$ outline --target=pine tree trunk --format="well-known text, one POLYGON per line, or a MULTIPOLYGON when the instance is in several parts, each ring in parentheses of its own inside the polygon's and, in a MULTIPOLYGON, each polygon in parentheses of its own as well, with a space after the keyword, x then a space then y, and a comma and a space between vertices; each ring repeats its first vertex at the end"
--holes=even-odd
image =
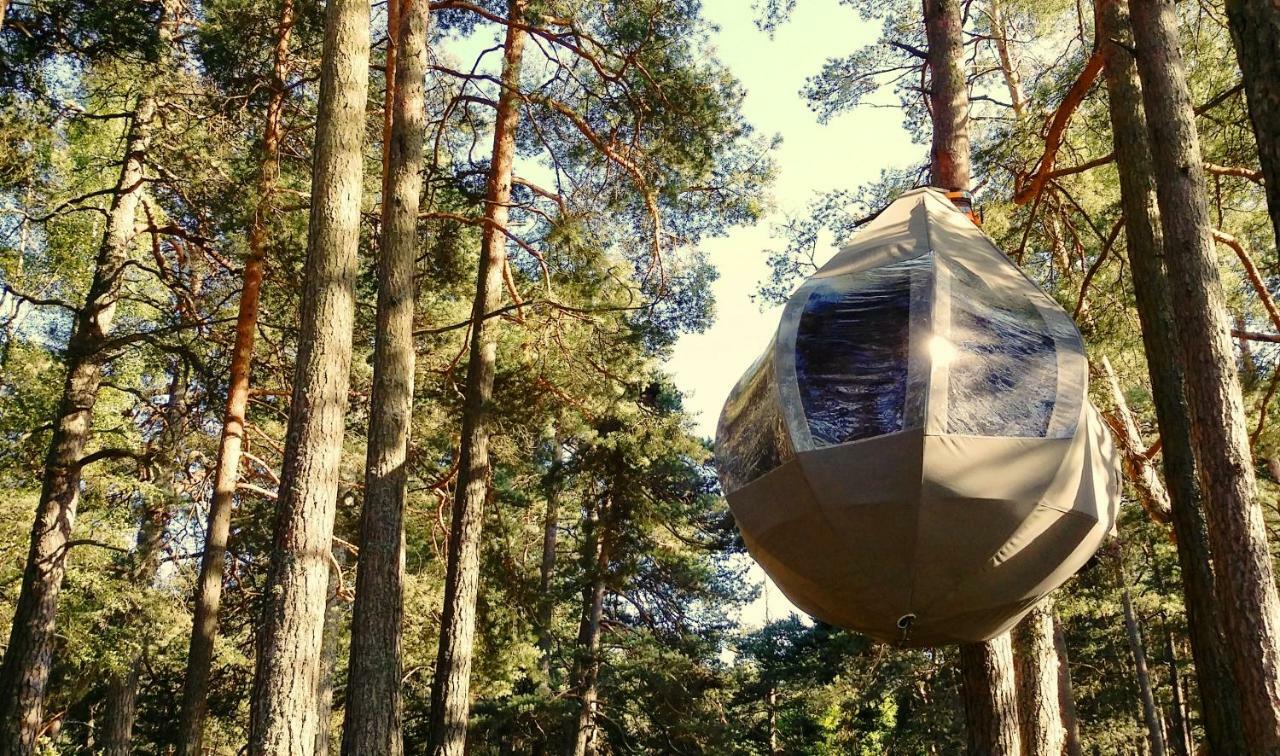
POLYGON ((1058 662, 1058 696, 1059 708, 1065 733, 1064 753, 1068 756, 1082 756, 1082 747, 1079 730, 1077 713, 1074 697, 1074 688, 1070 671, 1069 654, 1061 624, 1055 616, 1053 624, 1053 641, 1058 662))
POLYGON ((429 9, 427 0, 399 0, 399 32, 395 67, 392 123, 383 206, 383 227, 378 267, 379 295, 365 485, 342 750, 350 756, 373 753, 397 756, 402 753, 401 649, 403 604, 404 539, 404 506, 407 478, 407 457, 414 390, 415 348, 412 335, 415 303, 415 269, 424 130, 424 84, 427 61, 429 9))
POLYGON ((1022 746, 1025 756, 1061 756, 1065 747, 1066 733, 1063 723, 1059 697, 1059 662, 1054 641, 1054 618, 1051 598, 1046 598, 1013 629, 1012 636, 1014 658, 1016 666, 1017 702, 1022 746))
MULTIPOLYGON (((339 593, 341 579, 339 571, 343 569, 345 559, 340 558, 340 553, 335 551, 328 584, 320 659, 321 668, 317 698, 317 710, 318 726, 316 731, 315 752, 316 756, 326 756, 329 751, 334 682, 343 598, 339 593)), ((367 751, 364 753, 382 753, 378 751, 367 751)))
POLYGON ((1152 683, 1147 664, 1143 640, 1132 603, 1131 595, 1122 571, 1120 571, 1125 630, 1134 662, 1135 676, 1138 685, 1149 749, 1152 756, 1163 756, 1166 752, 1160 715, 1155 701, 1152 683))
POLYGON ((562 483, 563 459, 563 448, 558 435, 553 442, 552 459, 545 484, 546 494, 546 509, 544 514, 542 551, 539 576, 538 619, 538 642, 540 653, 540 668, 549 692, 552 655, 554 648, 553 622, 555 602, 551 590, 556 568, 559 515, 559 496, 562 483))
POLYGON ((1021 752, 1021 740, 1018 726, 1017 697, 1010 636, 1006 633, 988 642, 963 644, 959 648, 966 727, 968 735, 968 753, 974 756, 1019 756, 1021 752))
POLYGON ((266 112, 257 185, 257 203, 248 233, 248 253, 244 264, 235 338, 230 363, 228 392, 214 476, 214 487, 206 528, 206 539, 194 600, 194 613, 179 721, 179 756, 200 756, 213 656, 231 517, 246 426, 250 373, 266 258, 267 226, 278 176, 282 113, 286 100, 285 78, 288 70, 288 42, 294 22, 294 0, 281 0, 279 19, 276 29, 271 91, 266 112))
POLYGON ((297 358, 270 567, 265 587, 258 654, 252 698, 249 749, 250 754, 308 754, 314 752, 317 723, 317 696, 331 544, 348 394, 354 312, 354 284, 359 233, 363 142, 369 59, 369 5, 367 0, 328 0, 316 131, 309 234, 297 358))
POLYGON ((1227 650, 1240 692, 1246 744, 1252 754, 1280 753, 1280 607, 1261 509, 1256 499, 1256 484, 1222 285, 1213 248, 1198 137, 1178 39, 1177 17, 1172 0, 1133 0, 1132 8, 1138 67, 1151 137, 1151 148, 1172 299, 1179 303, 1177 338, 1183 365, 1191 434, 1208 523, 1227 650))
POLYGON ((1272 0, 1227 0, 1225 8, 1243 79, 1249 114, 1255 136, 1275 238, 1280 241, 1280 7, 1272 0))
MULTIPOLYGON (((175 364, 163 417, 163 427, 148 451, 153 461, 151 468, 156 480, 162 486, 163 496, 144 498, 134 552, 130 557, 129 578, 140 594, 153 588, 158 575, 166 528, 171 516, 183 504, 178 485, 180 444, 187 431, 186 421, 188 376, 186 365, 175 364)), ((133 752, 132 733, 137 713, 137 695, 141 669, 146 659, 141 652, 135 654, 124 675, 112 677, 108 682, 104 708, 105 730, 103 752, 109 756, 127 756, 133 752)), ((135 611, 119 618, 121 623, 136 627, 139 621, 135 611)))
POLYGON ((1003 14, 1003 6, 999 0, 991 0, 988 4, 989 21, 1000 67, 1010 99, 1010 105, 1016 119, 1022 119, 1025 113, 1025 99, 1019 71, 1009 49, 1007 23, 1003 14))
POLYGON ((107 215, 106 227, 96 258, 93 279, 83 307, 79 310, 66 351, 67 373, 43 474, 43 486, 35 517, 22 585, 0 674, 0 754, 33 754, 42 721, 44 699, 52 659, 58 598, 65 571, 66 547, 72 531, 78 502, 81 472, 79 463, 91 434, 92 416, 102 379, 102 350, 109 340, 119 294, 134 240, 136 212, 145 190, 144 166, 156 114, 156 100, 152 94, 143 94, 136 104, 126 139, 123 163, 107 215))
POLYGON ((1165 662, 1168 670, 1171 693, 1171 713, 1169 731, 1166 739, 1172 751, 1178 756, 1193 756, 1181 675, 1173 641, 1173 635, 1162 612, 1161 621, 1165 643, 1165 662))
POLYGON ((963 63, 964 47, 960 0, 924 0, 924 20, 928 50, 928 64, 932 74, 930 104, 932 111, 931 184, 947 190, 969 190, 971 182, 970 139, 968 133, 969 106, 967 85, 963 63))
MULTIPOLYGON (((1179 318, 1175 319, 1158 217, 1148 132, 1137 71, 1129 51, 1109 41, 1104 47, 1104 69, 1120 183, 1128 256, 1158 423, 1161 432, 1163 469, 1182 580, 1192 654, 1196 667, 1206 740, 1215 754, 1245 752, 1240 697, 1226 653, 1200 489, 1191 441, 1190 420, 1176 335, 1179 318)), ((1124 0, 1102 0, 1097 5, 1098 39, 1125 41, 1131 38, 1128 10, 1124 0)))
MULTIPOLYGON (((451 523, 445 591, 436 669, 432 689, 430 749, 433 756, 461 756, 464 751, 469 710, 470 677, 479 581, 480 538, 490 470, 488 406, 491 399, 496 363, 496 341, 486 314, 497 308, 502 298, 502 277, 506 259, 504 230, 507 222, 515 148, 515 132, 520 108, 519 85, 525 33, 513 24, 507 25, 500 93, 495 121, 493 149, 486 193, 486 208, 472 317, 470 349, 461 436, 460 463, 451 523)), ((508 19, 513 22, 521 21, 526 0, 509 0, 508 19)))
POLYGON ((589 752, 594 753, 595 718, 598 699, 597 683, 600 664, 599 653, 603 608, 610 555, 609 550, 609 505, 606 501, 593 503, 585 524, 587 538, 583 555, 584 570, 589 580, 583 591, 583 608, 575 657, 575 689, 579 702, 574 736, 569 756, 586 756, 589 752))

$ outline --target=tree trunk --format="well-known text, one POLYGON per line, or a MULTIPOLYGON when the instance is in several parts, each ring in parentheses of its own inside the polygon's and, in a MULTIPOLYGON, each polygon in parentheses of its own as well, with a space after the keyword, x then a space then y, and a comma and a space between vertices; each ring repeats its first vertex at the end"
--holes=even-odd
POLYGON ((1121 586, 1125 629, 1132 656, 1134 661, 1135 675, 1139 690, 1149 749, 1152 756, 1162 756, 1166 753, 1160 714, 1155 701, 1151 679, 1147 665, 1143 641, 1133 606, 1129 589, 1122 565, 1118 570, 1121 586))
POLYGON ((965 718, 968 737, 968 753, 974 756, 1019 756, 1022 751, 1018 724, 1017 699, 1010 635, 1007 633, 984 643, 963 644, 959 648, 965 718))
POLYGON ((997 57, 1010 99, 1010 105, 1016 119, 1022 119, 1025 113, 1025 96, 1022 87, 1020 73, 1009 49, 1007 23, 1003 13, 1003 6, 999 0, 991 0, 988 4, 987 9, 993 42, 997 52, 997 57))
MULTIPOLYGON (((1128 49, 1107 41, 1103 47, 1106 82, 1133 286, 1161 439, 1164 476, 1179 563, 1193 659, 1196 667, 1206 740, 1214 753, 1245 753, 1239 692, 1226 653, 1207 530, 1191 438, 1189 411, 1184 392, 1184 377, 1176 336, 1179 318, 1175 318, 1158 217, 1148 132, 1137 71, 1128 49)), ((1131 38, 1127 6, 1123 0, 1103 0, 1097 4, 1098 39, 1124 41, 1131 38)))
POLYGON ((550 690, 551 663, 554 646, 553 623, 555 602, 551 589, 556 567, 559 514, 558 504, 563 472, 563 448, 558 435, 553 442, 551 463, 545 484, 546 496, 546 507, 543 524, 543 540, 539 579, 538 614, 538 642, 540 653, 540 666, 545 686, 550 690))
POLYGON ((486 207, 471 327, 471 339, 461 436, 460 463, 449 538, 448 561, 437 663, 432 689, 430 744, 432 756, 460 756, 464 751, 469 710, 469 691, 479 574, 480 541, 490 468, 489 449, 488 405, 491 399, 496 361, 496 341, 486 314, 498 307, 502 296, 502 278, 506 260, 504 232, 508 215, 515 148, 515 132, 520 109, 519 84, 525 33, 514 24, 522 19, 525 0, 510 0, 501 79, 502 83, 495 120, 493 149, 486 193, 486 207))
POLYGON ((266 258, 267 226, 279 173, 279 154, 282 114, 286 100, 285 78, 288 70, 288 42, 294 22, 294 0, 282 0, 276 31, 272 79, 262 138, 262 151, 257 182, 257 202, 248 233, 248 253, 244 264, 242 288, 236 324, 236 335, 230 361, 229 383, 214 479, 214 487, 206 528, 206 538, 194 600, 194 613, 179 721, 179 756, 197 756, 203 752, 201 746, 220 603, 227 545, 246 424, 250 373, 266 258))
POLYGON ((1187 719, 1187 711, 1183 691, 1182 678, 1175 649, 1172 632, 1168 626, 1167 620, 1162 613, 1161 620, 1165 644, 1165 661, 1168 668, 1169 680, 1172 695, 1170 724, 1167 739, 1171 750, 1178 756, 1192 756, 1193 752, 1189 725, 1187 719))
POLYGON ((136 104, 126 137, 123 163, 107 215, 106 226, 95 263, 94 276, 83 307, 79 311, 66 349, 66 379, 44 468, 42 490, 34 520, 28 556, 0 677, 0 754, 33 754, 42 721, 44 699, 52 659, 58 598, 65 571, 66 545, 73 529, 81 478, 80 461, 91 433, 92 416, 102 379, 102 350, 109 340, 119 294, 134 239, 136 212, 145 188, 144 166, 156 114, 156 98, 144 93, 136 104))
MULTIPOLYGON (((341 558, 342 552, 334 551, 327 591, 328 595, 326 603, 320 661, 321 668, 317 696, 317 710, 318 726, 316 730, 315 751, 316 756, 325 756, 329 751, 334 681, 343 597, 340 595, 341 573, 345 559, 341 558)), ((367 753, 381 753, 376 750, 367 753)))
POLYGON ((947 190, 969 190, 971 181, 971 162, 968 123, 969 100, 963 61, 964 50, 960 0, 924 0, 924 20, 928 49, 928 65, 932 73, 930 95, 933 129, 931 153, 931 184, 947 190))
MULTIPOLYGON (((153 462, 150 466, 156 481, 163 486, 163 495, 159 497, 145 497, 139 521, 135 550, 130 556, 129 577, 140 594, 152 589, 158 575, 166 528, 170 517, 182 504, 178 481, 180 444, 187 431, 186 421, 188 376, 186 365, 175 364, 163 417, 163 427, 148 451, 153 462)), ((146 658, 140 650, 133 657, 125 674, 113 676, 108 682, 105 700, 105 732, 102 752, 110 756, 127 756, 133 752, 132 733, 137 713, 136 702, 141 669, 146 658)), ((135 611, 119 618, 120 622, 136 627, 139 621, 135 611)))
POLYGON ((414 390, 415 350, 412 333, 415 305, 415 266, 424 133, 424 83, 426 70, 429 11, 427 0, 400 0, 393 108, 383 206, 383 225, 378 268, 379 294, 364 498, 342 751, 350 755, 374 753, 396 756, 402 753, 401 649, 403 604, 404 536, 403 516, 407 476, 407 457, 414 390))
POLYGON ((589 752, 594 753, 595 718, 598 699, 597 683, 600 664, 599 654, 603 607, 610 556, 609 507, 607 500, 592 505, 585 524, 587 538, 583 555, 584 571, 589 579, 583 591, 583 609, 576 651, 575 674, 575 687, 579 703, 574 736, 569 756, 585 756, 589 752))
POLYGON ((1058 694, 1059 708, 1065 732, 1064 753, 1068 756, 1082 756, 1082 750, 1077 713, 1074 698, 1074 691, 1069 663, 1069 654, 1061 624, 1055 616, 1053 624, 1053 640, 1058 661, 1058 694))
POLYGON ((1249 114, 1255 136, 1275 238, 1280 241, 1280 8, 1271 0, 1226 0, 1226 12, 1244 84, 1249 114))
POLYGON ((1251 753, 1280 753, 1280 598, 1277 594, 1261 508, 1256 499, 1256 485, 1224 296, 1213 247, 1198 136, 1179 45, 1176 12, 1171 0, 1134 0, 1132 7, 1138 67, 1151 137, 1151 148, 1172 299, 1179 303, 1177 338, 1183 363, 1191 434, 1208 523, 1227 650, 1240 693, 1246 744, 1251 753))
POLYGON ((1046 598, 1013 629, 1012 636, 1014 659, 1016 664, 1017 710, 1020 720, 1021 742, 1025 756, 1061 756, 1065 747, 1066 733, 1063 723, 1059 694, 1059 662, 1054 641, 1054 618, 1051 598, 1046 598))
POLYGON ((317 722, 317 695, 331 543, 347 402, 354 312, 354 284, 359 233, 364 117, 368 82, 369 6, 367 0, 328 0, 316 133, 308 248, 297 357, 270 567, 265 587, 258 656, 252 697, 249 748, 250 754, 308 754, 314 751, 317 722))

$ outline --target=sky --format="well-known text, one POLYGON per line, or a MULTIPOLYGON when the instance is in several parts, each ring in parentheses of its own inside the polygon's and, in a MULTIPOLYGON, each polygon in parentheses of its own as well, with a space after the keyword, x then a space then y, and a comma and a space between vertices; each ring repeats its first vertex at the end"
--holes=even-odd
MULTIPOLYGON (((775 154, 777 168, 773 211, 754 226, 734 229, 725 237, 707 241, 701 246, 721 275, 713 287, 716 303, 716 321, 706 332, 682 336, 667 367, 686 395, 686 405, 696 417, 698 434, 713 438, 720 410, 733 384, 769 343, 777 324, 781 308, 762 310, 750 299, 759 282, 767 276, 766 250, 781 245, 770 234, 773 225, 804 212, 813 195, 827 190, 853 188, 875 180, 884 168, 902 167, 920 161, 926 147, 912 144, 897 109, 864 107, 820 125, 799 92, 807 78, 817 72, 827 58, 843 56, 878 39, 879 25, 862 21, 855 10, 834 0, 800 0, 790 21, 778 29, 773 38, 755 28, 753 4, 744 0, 704 0, 704 15, 720 29, 713 37, 715 49, 709 51, 733 72, 746 89, 745 115, 761 134, 780 134, 783 142, 775 154)), ((740 623, 749 629, 763 624, 767 614, 777 620, 795 609, 753 564, 750 576, 766 584, 761 597, 741 614, 740 623)), ((836 251, 832 240, 819 249, 818 262, 836 251)))

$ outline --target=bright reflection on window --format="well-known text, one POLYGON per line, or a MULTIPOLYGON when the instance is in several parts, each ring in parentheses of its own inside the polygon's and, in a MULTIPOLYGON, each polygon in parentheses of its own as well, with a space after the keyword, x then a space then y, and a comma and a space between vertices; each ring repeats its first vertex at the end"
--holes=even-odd
POLYGON ((957 350, 953 344, 945 338, 937 334, 930 336, 929 345, 929 351, 933 363, 946 366, 955 358, 957 350))

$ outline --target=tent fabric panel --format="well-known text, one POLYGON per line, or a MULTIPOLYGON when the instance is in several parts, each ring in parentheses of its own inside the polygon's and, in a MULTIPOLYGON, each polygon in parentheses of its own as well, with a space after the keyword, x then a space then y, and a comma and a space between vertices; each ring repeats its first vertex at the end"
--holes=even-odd
POLYGON ((785 420, 782 415, 773 362, 774 351, 771 345, 742 378, 731 392, 722 411, 717 430, 717 468, 723 488, 728 493, 743 486, 794 458, 795 454, 785 420))
POLYGON ((871 504, 891 502, 912 502, 920 499, 925 438, 922 429, 913 429, 898 433, 867 439, 839 446, 800 452, 797 457, 818 502, 831 507, 853 504, 871 504))
POLYGON ((851 240, 841 246, 838 252, 814 274, 811 280, 856 274, 865 270, 929 253, 925 209, 919 202, 901 201, 920 192, 914 191, 905 194, 858 231, 851 240))
POLYGON ((1043 508, 1037 508, 1022 543, 1004 559, 993 558, 985 569, 968 576, 958 584, 952 593, 922 613, 950 616, 1038 598, 1063 583, 1083 566, 1098 544, 1097 533, 1106 529, 1090 518, 1043 508), (993 591, 993 586, 1002 586, 1003 590, 993 591), (1040 531, 1033 537, 1030 533, 1040 531))
MULTIPOLYGON (((847 607, 858 607, 859 611, 877 616, 890 612, 883 595, 882 576, 875 565, 859 558, 847 558, 851 545, 859 543, 857 536, 833 522, 824 508, 818 503, 799 463, 792 461, 728 496, 731 510, 751 554, 792 602, 818 618, 836 624, 847 619, 847 607)), ((909 504, 893 502, 884 506, 896 508, 909 504)))
POLYGON ((1047 495, 1061 487, 1067 487, 1072 497, 1056 506, 1069 507, 1074 499, 1074 486, 1078 481, 1078 466, 1073 470, 1062 470, 1069 456, 1080 460, 1082 453, 1072 447, 1083 447, 1083 442, 1072 439, 999 438, 974 436, 925 436, 923 469, 923 496, 932 499, 1012 500, 1032 504, 1044 501, 1047 495))
POLYGON ((923 384, 909 381, 910 367, 922 361, 921 346, 912 342, 913 309, 922 305, 932 268, 930 256, 922 256, 863 271, 855 275, 819 280, 807 289, 807 298, 796 329, 794 352, 795 377, 811 440, 815 447, 835 445, 921 426, 924 402, 915 397, 908 399, 908 389, 922 390, 923 384))
MULTIPOLYGON (((990 564, 993 555, 1003 548, 1022 526, 1026 519, 1036 508, 1034 502, 1021 502, 1013 500, 980 500, 961 498, 924 498, 919 507, 920 519, 914 580, 912 610, 922 617, 947 616, 938 613, 937 605, 954 592, 966 577, 982 571, 990 564)), ((996 595, 995 600, 1009 600, 1012 596, 996 595)))

